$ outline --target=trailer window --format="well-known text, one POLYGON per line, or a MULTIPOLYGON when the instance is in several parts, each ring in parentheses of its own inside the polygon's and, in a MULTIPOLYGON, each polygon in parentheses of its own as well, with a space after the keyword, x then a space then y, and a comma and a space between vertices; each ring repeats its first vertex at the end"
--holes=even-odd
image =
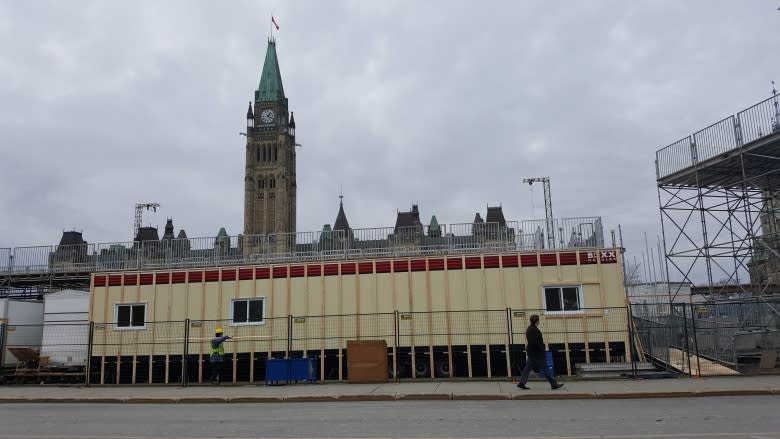
POLYGON ((231 318, 233 324, 241 325, 242 324, 259 324, 263 323, 264 305, 264 298, 253 298, 251 299, 233 299, 232 315, 231 318))
POLYGON ((575 312, 582 311, 582 305, 581 288, 578 286, 556 286, 554 287, 544 287, 544 300, 546 312, 575 312))
POLYGON ((115 318, 117 329, 144 329, 145 327, 146 304, 117 304, 115 318))

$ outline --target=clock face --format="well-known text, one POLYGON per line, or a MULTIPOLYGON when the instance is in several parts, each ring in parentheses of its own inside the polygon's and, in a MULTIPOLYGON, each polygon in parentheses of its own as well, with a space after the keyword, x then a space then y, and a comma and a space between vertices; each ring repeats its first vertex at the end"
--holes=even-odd
POLYGON ((260 118, 263 123, 272 123, 274 120, 275 115, 272 109, 267 109, 261 112, 260 118))

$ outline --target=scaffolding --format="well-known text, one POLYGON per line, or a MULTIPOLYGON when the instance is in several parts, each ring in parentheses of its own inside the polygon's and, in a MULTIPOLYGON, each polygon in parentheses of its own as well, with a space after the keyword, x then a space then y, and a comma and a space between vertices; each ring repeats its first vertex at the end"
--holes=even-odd
MULTIPOLYGON (((777 93, 773 91, 773 96, 657 151, 655 160, 667 279, 678 277, 713 298, 724 285, 738 289, 738 296, 760 297, 767 294, 780 292, 780 230, 778 222, 780 207, 780 110, 777 93)), ((679 291, 669 291, 671 302, 679 291)))

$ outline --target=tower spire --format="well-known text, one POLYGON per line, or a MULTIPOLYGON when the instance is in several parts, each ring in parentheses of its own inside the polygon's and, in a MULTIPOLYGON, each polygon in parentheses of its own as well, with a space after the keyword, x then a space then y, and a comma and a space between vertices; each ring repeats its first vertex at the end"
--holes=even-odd
POLYGON ((268 41, 267 51, 257 91, 255 93, 255 102, 276 102, 284 99, 285 97, 276 49, 276 45, 275 40, 271 37, 268 41))

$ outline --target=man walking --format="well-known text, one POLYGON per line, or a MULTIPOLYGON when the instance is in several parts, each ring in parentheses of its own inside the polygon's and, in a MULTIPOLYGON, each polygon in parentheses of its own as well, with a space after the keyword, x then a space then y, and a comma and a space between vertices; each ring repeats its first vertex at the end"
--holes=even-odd
POLYGON ((211 375, 210 380, 212 384, 218 384, 220 381, 220 374, 225 353, 223 343, 232 337, 223 335, 223 328, 216 328, 215 336, 210 343, 210 369, 211 375))
POLYGON ((525 367, 522 373, 517 387, 528 391, 530 388, 526 386, 529 376, 531 370, 539 370, 546 378, 550 384, 552 390, 560 389, 564 385, 557 382, 553 376, 552 371, 547 367, 545 355, 545 347, 542 334, 537 326, 539 322, 539 316, 535 314, 530 316, 530 324, 527 329, 526 333, 527 345, 526 343, 527 359, 525 367))

